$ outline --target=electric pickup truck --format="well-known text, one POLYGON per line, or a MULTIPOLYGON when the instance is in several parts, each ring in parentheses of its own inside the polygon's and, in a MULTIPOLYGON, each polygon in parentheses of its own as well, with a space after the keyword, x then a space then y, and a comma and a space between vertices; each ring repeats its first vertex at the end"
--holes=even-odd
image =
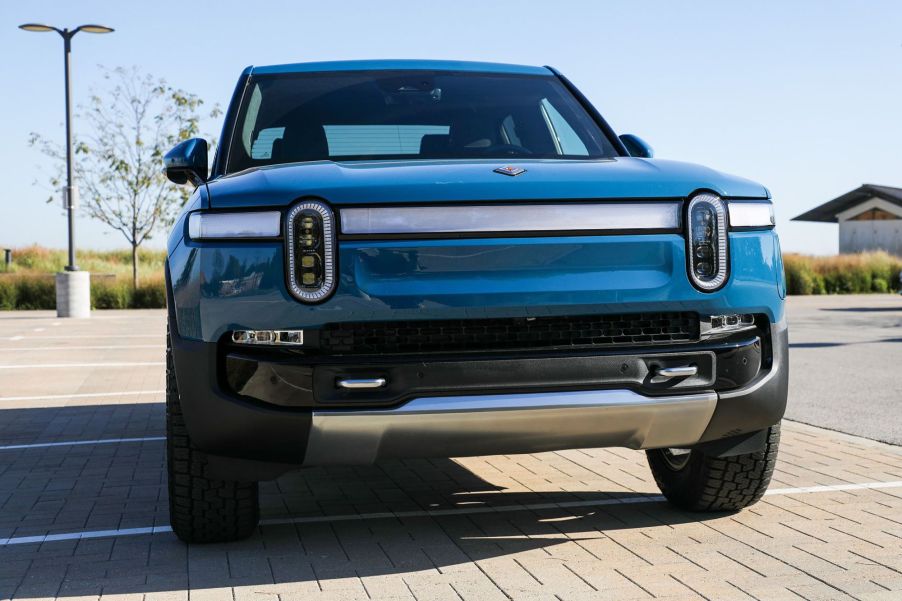
POLYGON ((554 68, 453 61, 385 60, 250 67, 240 74, 210 167, 205 139, 184 140, 163 158, 168 179, 195 187, 168 239, 167 449, 170 516, 173 532, 188 542, 228 541, 251 535, 259 521, 258 483, 305 466, 360 466, 391 459, 533 453, 576 448, 621 447, 643 450, 664 497, 683 510, 736 511, 762 498, 774 468, 788 383, 785 283, 770 193, 757 183, 692 164, 654 159, 651 147, 636 135, 617 135, 584 95, 554 68))

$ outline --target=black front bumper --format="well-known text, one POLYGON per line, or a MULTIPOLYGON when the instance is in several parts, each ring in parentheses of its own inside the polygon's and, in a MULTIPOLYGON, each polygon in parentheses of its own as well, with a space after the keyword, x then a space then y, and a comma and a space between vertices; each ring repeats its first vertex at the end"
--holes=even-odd
POLYGON ((244 468, 242 476, 265 479, 304 463, 314 410, 360 410, 398 407, 412 398, 462 394, 498 394, 529 392, 628 389, 649 397, 717 391, 718 399, 712 416, 698 444, 728 439, 740 440, 779 421, 785 410, 788 379, 786 324, 776 324, 762 337, 716 344, 624 351, 609 350, 598 354, 456 357, 451 356, 417 361, 410 358, 356 358, 338 361, 236 349, 230 345, 183 340, 173 328, 172 345, 183 413, 194 444, 218 459, 223 472, 244 468), (699 366, 699 376, 674 382, 656 382, 653 373, 659 367, 689 363, 699 366), (339 378, 384 376, 389 385, 374 391, 348 391, 335 387, 339 378))

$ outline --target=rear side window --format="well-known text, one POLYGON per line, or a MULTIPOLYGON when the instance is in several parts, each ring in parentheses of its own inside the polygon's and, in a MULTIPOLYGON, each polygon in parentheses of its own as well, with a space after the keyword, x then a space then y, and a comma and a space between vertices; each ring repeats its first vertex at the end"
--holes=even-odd
POLYGON ((616 156, 616 152, 597 124, 555 76, 419 70, 401 71, 372 71, 271 74, 254 75, 238 110, 233 136, 228 145, 226 173, 272 164, 324 160, 529 158, 552 159, 592 159, 616 156))

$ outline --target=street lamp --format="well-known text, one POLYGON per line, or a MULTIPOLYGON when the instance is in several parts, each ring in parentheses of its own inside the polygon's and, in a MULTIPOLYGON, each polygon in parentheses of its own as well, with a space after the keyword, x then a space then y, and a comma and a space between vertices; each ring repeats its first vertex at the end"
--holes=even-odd
POLYGON ((28 23, 19 26, 20 29, 31 32, 48 32, 55 31, 64 39, 65 104, 66 110, 66 173, 67 177, 66 192, 66 206, 68 214, 68 264, 65 271, 79 271, 76 263, 74 245, 74 218, 72 168, 72 150, 71 107, 70 97, 71 93, 70 67, 71 39, 81 31, 98 34, 113 32, 112 28, 94 24, 81 25, 72 30, 62 29, 42 24, 28 23))
POLYGON ((75 197, 73 183, 72 151, 70 55, 71 51, 71 40, 77 33, 82 32, 97 34, 114 32, 112 28, 95 24, 83 24, 71 30, 35 23, 26 23, 18 27, 25 31, 42 33, 54 31, 62 37, 64 42, 64 61, 66 124, 66 192, 65 200, 68 218, 68 263, 64 270, 70 274, 57 274, 57 312, 60 317, 88 317, 90 310, 90 291, 89 274, 74 275, 78 270, 75 257, 74 226, 75 197))

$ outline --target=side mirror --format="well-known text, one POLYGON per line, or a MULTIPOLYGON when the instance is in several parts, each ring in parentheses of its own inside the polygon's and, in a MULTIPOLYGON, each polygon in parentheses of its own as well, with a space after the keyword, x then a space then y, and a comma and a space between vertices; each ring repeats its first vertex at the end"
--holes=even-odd
POLYGON ((654 154, 653 148, 642 139, 637 136, 630 134, 619 135, 620 139, 630 154, 630 156, 642 158, 653 158, 654 154))
POLYGON ((205 139, 199 138, 191 138, 178 144, 163 157, 164 172, 169 180, 177 184, 184 184, 190 181, 195 185, 199 185, 208 179, 208 145, 205 139))

